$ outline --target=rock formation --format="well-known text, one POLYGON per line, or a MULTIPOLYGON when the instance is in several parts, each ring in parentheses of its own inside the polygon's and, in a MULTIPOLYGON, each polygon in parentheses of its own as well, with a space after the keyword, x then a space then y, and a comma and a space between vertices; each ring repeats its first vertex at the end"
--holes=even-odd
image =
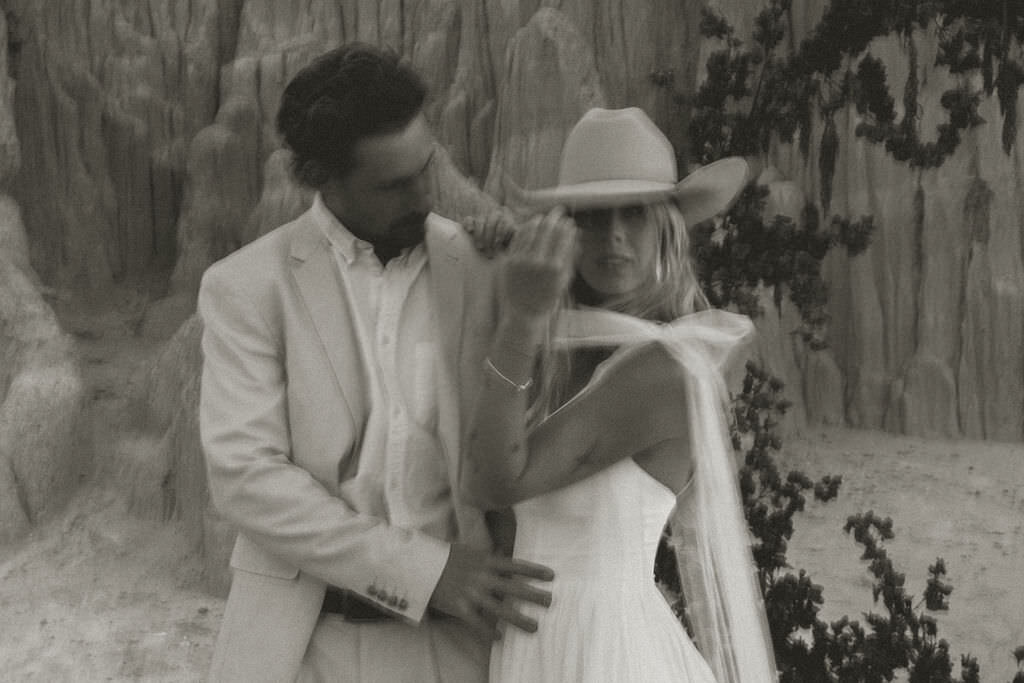
POLYGON ((233 3, 99 3, 80 0, 57 3, 15 1, 6 3, 8 16, 15 18, 18 49, 14 119, 24 156, 14 189, 24 211, 34 266, 46 282, 58 287, 103 292, 116 282, 145 278, 150 271, 169 268, 174 262, 175 226, 180 208, 184 148, 201 127, 210 124, 216 111, 222 11, 233 3))
MULTIPOLYGON (((81 439, 85 429, 83 388, 77 359, 68 336, 61 328, 49 304, 44 299, 39 279, 30 262, 30 244, 25 232, 19 205, 0 189, 0 543, 20 536, 43 514, 60 507, 92 465, 88 439, 81 439)), ((0 186, 6 187, 18 171, 21 155, 11 113, 14 85, 8 74, 8 29, 5 16, 0 16, 0 186)))
MULTIPOLYGON (((699 37, 701 3, 672 0, 481 0, 189 0, 32 2, 7 0, 10 39, 0 91, 0 185, 17 203, 0 203, 0 223, 22 211, 25 231, 0 230, 4 292, 3 331, 5 361, 19 355, 43 324, 59 358, 70 357, 39 290, 101 301, 117 287, 135 287, 152 298, 138 331, 168 342, 147 380, 140 423, 153 460, 125 467, 140 511, 184 520, 200 539, 224 536, 206 510, 193 413, 199 360, 193 300, 202 272, 210 263, 302 211, 310 196, 292 183, 273 125, 278 99, 289 78, 313 56, 345 40, 390 44, 421 71, 432 92, 426 109, 438 135, 438 209, 457 218, 506 200, 510 184, 529 188, 553 182, 562 140, 586 107, 640 105, 669 134, 687 163, 688 100, 704 78, 703 64, 718 44, 699 37), (673 87, 656 86, 653 73, 673 87)), ((922 435, 964 436, 1018 441, 1024 438, 1024 246, 1022 242, 1022 145, 1001 151, 999 102, 988 97, 980 114, 989 122, 969 131, 957 153, 936 170, 914 170, 854 133, 860 118, 853 107, 835 114, 839 156, 828 194, 816 160, 823 124, 812 125, 806 158, 792 145, 777 144, 756 165, 775 170, 761 180, 771 188, 767 212, 792 214, 810 196, 825 217, 874 215, 875 233, 867 252, 853 258, 836 249, 824 267, 830 290, 828 349, 808 348, 795 333, 800 321, 794 307, 765 291, 757 355, 781 377, 794 404, 792 424, 841 423, 922 435)), ((954 78, 934 64, 935 36, 918 33, 910 38, 918 54, 922 136, 931 136, 942 112, 937 100, 954 78)), ((904 82, 909 43, 884 37, 868 47, 886 65, 891 85, 904 82)), ((791 47, 808 34, 821 16, 825 0, 793 0, 791 47)), ((763 3, 712 1, 746 39, 763 3)), ((40 373, 62 400, 74 401, 73 361, 60 360, 60 371, 40 373)), ((4 362, 5 392, 27 391, 4 362)))
POLYGON ((92 455, 85 434, 83 385, 77 359, 68 336, 60 327, 54 314, 39 290, 37 277, 26 264, 28 256, 17 209, 8 197, 0 197, 0 363, 0 543, 20 536, 43 514, 59 507, 90 468, 92 455))

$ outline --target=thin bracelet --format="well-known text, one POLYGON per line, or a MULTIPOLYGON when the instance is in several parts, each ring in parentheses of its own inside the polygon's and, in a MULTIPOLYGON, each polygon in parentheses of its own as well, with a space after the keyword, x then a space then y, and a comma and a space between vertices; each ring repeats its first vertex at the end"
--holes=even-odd
POLYGON ((485 358, 485 366, 500 378, 520 392, 527 390, 533 383, 533 379, 531 378, 527 379, 525 383, 520 384, 511 379, 499 370, 489 358, 485 358))

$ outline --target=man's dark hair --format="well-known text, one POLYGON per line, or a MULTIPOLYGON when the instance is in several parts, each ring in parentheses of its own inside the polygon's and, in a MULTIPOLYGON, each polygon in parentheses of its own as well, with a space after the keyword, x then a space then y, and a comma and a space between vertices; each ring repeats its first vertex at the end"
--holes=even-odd
POLYGON ((352 149, 361 138, 402 129, 421 111, 427 90, 419 76, 392 51, 361 43, 350 43, 328 52, 298 72, 284 90, 276 121, 278 131, 293 154, 292 165, 296 178, 305 185, 316 188, 332 177, 343 176, 352 169, 352 149))

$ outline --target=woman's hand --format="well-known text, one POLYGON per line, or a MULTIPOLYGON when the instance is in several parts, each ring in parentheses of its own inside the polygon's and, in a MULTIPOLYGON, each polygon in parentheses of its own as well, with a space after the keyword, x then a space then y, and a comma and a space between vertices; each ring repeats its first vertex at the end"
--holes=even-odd
POLYGON ((521 323, 533 324, 545 321, 556 309, 568 285, 572 273, 575 238, 575 224, 562 207, 556 207, 544 215, 536 217, 519 226, 512 238, 502 270, 501 283, 505 316, 521 323))
POLYGON ((508 246, 517 229, 516 219, 510 209, 502 207, 494 209, 483 215, 466 217, 462 222, 463 227, 471 237, 476 248, 481 254, 488 258, 492 258, 508 246))

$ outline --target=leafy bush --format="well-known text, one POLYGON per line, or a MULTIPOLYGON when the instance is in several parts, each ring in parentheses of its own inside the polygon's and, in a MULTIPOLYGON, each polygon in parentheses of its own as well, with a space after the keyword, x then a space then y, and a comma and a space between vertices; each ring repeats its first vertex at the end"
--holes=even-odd
MULTIPOLYGON (((762 220, 764 189, 749 188, 720 226, 703 226, 695 235, 702 284, 717 306, 735 305, 742 312, 757 312, 753 288, 759 283, 774 287, 778 298, 787 289, 805 321, 804 335, 813 348, 827 345, 825 336, 827 290, 820 274, 821 262, 829 248, 842 245, 854 256, 865 249, 874 226, 870 216, 854 218, 833 215, 823 231, 819 214, 829 215, 839 140, 834 114, 852 105, 860 118, 855 135, 883 147, 897 160, 918 168, 935 168, 958 149, 964 132, 983 122, 977 110, 983 97, 997 95, 1003 119, 1002 144, 1008 154, 1017 136, 1016 103, 1024 72, 1018 56, 1024 36, 1024 1, 968 2, 961 0, 842 0, 828 3, 819 22, 797 46, 789 39, 791 0, 770 0, 756 18, 749 46, 740 39, 725 18, 704 7, 701 25, 702 35, 719 40, 722 47, 709 55, 706 64, 707 77, 696 94, 674 93, 680 108, 689 110, 689 156, 702 164, 733 155, 750 156, 769 151, 772 141, 796 142, 805 155, 809 154, 816 116, 822 122, 817 146, 820 196, 804 210, 801 229, 791 218, 779 217, 767 223, 762 220), (934 31, 940 43, 935 63, 955 75, 981 71, 981 88, 973 88, 967 77, 941 95, 940 104, 947 116, 932 135, 921 136, 917 39, 923 31, 934 31), (910 63, 902 90, 902 108, 897 106, 884 64, 869 52, 873 39, 896 34, 905 44, 910 63)), ((649 76, 656 85, 671 91, 674 85, 674 71, 660 68, 649 76)))
MULTIPOLYGON (((824 165, 834 164, 834 149, 827 143, 834 130, 832 115, 851 104, 863 119, 855 134, 883 146, 896 159, 917 167, 936 167, 958 148, 964 131, 983 122, 977 111, 982 96, 997 95, 1003 117, 1003 148, 1008 154, 1016 137, 1016 95, 1024 80, 1024 68, 1015 57, 1015 44, 1024 40, 1024 3, 1007 0, 1003 2, 964 2, 960 0, 900 0, 892 3, 873 0, 846 0, 828 3, 818 24, 794 49, 785 51, 791 0, 771 0, 755 20, 751 48, 746 48, 725 19, 705 7, 701 27, 702 35, 721 40, 724 48, 710 55, 707 65, 708 78, 692 102, 694 110, 690 128, 694 152, 702 163, 733 154, 754 154, 767 150, 773 135, 786 142, 797 139, 804 153, 808 152, 813 115, 820 115, 825 122, 820 149, 824 165), (973 90, 967 81, 947 90, 939 99, 948 119, 937 127, 934 141, 925 141, 919 133, 920 111, 915 33, 934 29, 940 41, 935 66, 945 66, 953 76, 979 69, 983 77, 981 90, 973 90), (871 41, 885 35, 898 35, 904 42, 911 62, 903 89, 903 117, 899 118, 883 64, 870 53, 871 41)), ((664 70, 655 76, 656 83, 671 83, 664 70)))
POLYGON ((723 308, 731 306, 743 313, 753 316, 761 314, 755 290, 761 285, 774 288, 777 307, 785 293, 797 308, 803 321, 803 328, 799 331, 812 349, 827 347, 827 312, 828 288, 821 275, 822 261, 829 250, 838 245, 843 245, 851 256, 866 249, 874 222, 869 215, 853 222, 835 215, 828 230, 819 228, 819 213, 813 204, 805 205, 800 228, 792 218, 780 215, 767 222, 763 218, 768 187, 749 185, 742 193, 719 226, 708 222, 694 227, 692 237, 699 281, 713 306, 723 308))
MULTIPOLYGON (((748 187, 720 225, 695 226, 694 248, 701 283, 713 304, 758 316, 757 286, 774 287, 777 306, 787 294, 805 320, 802 332, 812 348, 825 346, 827 289, 819 271, 827 250, 843 245, 852 256, 866 249, 873 227, 872 217, 833 217, 823 230, 818 205, 828 214, 839 143, 834 113, 852 105, 861 119, 855 135, 883 147, 893 158, 918 168, 936 168, 959 147, 963 132, 983 122, 977 111, 982 97, 997 94, 1003 119, 1002 144, 1008 154, 1017 137, 1016 102, 1024 71, 1017 55, 1024 40, 1024 1, 968 2, 961 0, 845 0, 829 2, 819 23, 798 46, 786 51, 790 0, 771 0, 756 19, 750 48, 744 45, 724 18, 704 8, 701 34, 721 40, 721 48, 708 56, 706 80, 694 97, 676 93, 679 108, 690 110, 690 157, 703 164, 731 155, 752 156, 768 151, 773 140, 795 143, 808 155, 815 116, 822 120, 817 163, 821 179, 820 196, 806 206, 799 222, 787 216, 763 221, 766 187, 748 187), (936 63, 955 75, 980 69, 983 86, 973 90, 966 78, 939 98, 947 117, 928 142, 921 136, 916 33, 934 29, 940 39, 936 63), (910 60, 900 108, 892 97, 885 67, 868 49, 875 38, 892 34, 902 37, 910 60)), ((910 682, 946 683, 979 681, 977 660, 962 654, 959 677, 953 678, 949 643, 938 637, 936 620, 928 613, 948 609, 949 586, 942 557, 929 567, 927 588, 917 604, 905 591, 905 575, 897 571, 882 544, 893 537, 892 521, 870 511, 849 517, 843 529, 863 547, 877 612, 826 623, 818 617, 823 601, 822 590, 803 569, 792 572, 785 557, 795 514, 804 509, 808 492, 823 503, 837 496, 842 477, 828 475, 815 483, 801 472, 780 473, 773 456, 782 447, 777 427, 787 408, 781 381, 750 363, 741 392, 732 399, 732 445, 743 455, 740 486, 782 682, 881 682, 902 671, 910 682)), ((681 595, 673 555, 663 543, 654 570, 685 625, 685 596, 681 595)), ((662 69, 650 74, 654 84, 671 91, 675 72, 662 69)), ((1024 683, 1024 645, 1013 653, 1021 669, 1012 683, 1024 683)))
MULTIPOLYGON (((784 384, 752 362, 747 364, 742 390, 732 398, 730 431, 734 448, 744 456, 739 478, 746 518, 753 537, 753 553, 764 600, 781 683, 879 683, 892 680, 899 671, 912 683, 978 683, 980 672, 976 659, 968 655, 959 656, 960 676, 954 677, 949 643, 939 637, 936 619, 928 613, 947 610, 952 586, 946 582, 946 566, 941 557, 928 567, 929 578, 922 599, 916 602, 905 590, 905 574, 896 570, 882 542, 893 538, 893 522, 870 511, 850 516, 842 529, 864 548, 862 557, 872 578, 872 595, 879 612, 864 613, 862 621, 845 616, 828 624, 818 616, 824 602, 823 589, 802 569, 792 572, 786 556, 795 514, 804 509, 808 491, 820 502, 834 500, 842 484, 841 476, 825 476, 815 483, 799 470, 781 474, 773 456, 782 446, 777 428, 790 403, 783 398, 784 384)), ((672 599, 674 609, 686 625, 685 598, 680 592, 673 554, 663 542, 656 561, 655 577, 672 599)), ((1024 667, 1024 645, 1013 653, 1024 667)), ((1024 670, 1015 677, 1013 683, 1024 683, 1024 670)))

